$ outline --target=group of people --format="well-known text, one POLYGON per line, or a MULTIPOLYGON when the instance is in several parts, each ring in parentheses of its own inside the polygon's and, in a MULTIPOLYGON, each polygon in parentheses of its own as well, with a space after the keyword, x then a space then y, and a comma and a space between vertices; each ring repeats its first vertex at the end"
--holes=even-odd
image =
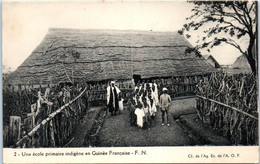
MULTIPOLYGON (((156 113, 160 110, 162 117, 162 125, 170 126, 168 115, 169 108, 171 103, 171 97, 167 93, 167 88, 163 88, 162 92, 163 92, 159 99, 157 83, 141 83, 143 84, 138 83, 135 87, 133 92, 128 98, 127 104, 127 108, 129 112, 131 126, 137 126, 140 128, 146 128, 150 129, 154 121, 156 113), (166 116, 166 122, 165 119, 165 114, 166 116)), ((120 89, 116 86, 113 80, 107 88, 107 105, 110 113, 113 117, 118 111, 120 115, 120 111, 123 110, 123 100, 122 95, 120 89)))
POLYGON ((150 128, 154 120, 156 114, 158 110, 159 103, 158 96, 158 89, 156 84, 154 83, 141 83, 143 84, 138 83, 134 88, 134 92, 130 97, 127 104, 129 112, 130 112, 130 122, 132 126, 137 126, 140 128, 150 128))

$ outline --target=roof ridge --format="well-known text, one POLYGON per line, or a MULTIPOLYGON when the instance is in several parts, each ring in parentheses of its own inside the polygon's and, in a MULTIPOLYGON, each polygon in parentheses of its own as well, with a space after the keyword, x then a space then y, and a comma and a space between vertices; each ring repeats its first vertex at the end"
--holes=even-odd
POLYGON ((74 28, 58 28, 52 27, 47 30, 49 31, 69 31, 74 32, 72 31, 79 32, 90 32, 94 31, 107 32, 131 32, 129 33, 133 32, 137 32, 152 33, 163 33, 165 34, 170 33, 175 34, 178 32, 176 31, 160 31, 144 30, 139 30, 131 29, 127 30, 117 29, 90 29, 74 28))

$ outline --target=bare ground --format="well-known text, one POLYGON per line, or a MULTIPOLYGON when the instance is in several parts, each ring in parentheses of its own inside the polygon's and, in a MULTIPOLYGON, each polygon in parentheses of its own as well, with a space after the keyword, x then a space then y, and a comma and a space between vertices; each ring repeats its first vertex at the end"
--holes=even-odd
POLYGON ((75 131, 74 139, 72 141, 67 147, 87 147, 91 146, 104 147, 115 147, 148 146, 182 146, 205 145, 229 145, 229 141, 219 135, 207 125, 200 121, 196 114, 196 102, 195 98, 190 98, 184 99, 173 100, 171 105, 169 117, 171 125, 170 127, 164 126, 161 125, 161 112, 157 112, 156 118, 150 128, 151 129, 140 129, 137 127, 130 126, 130 117, 128 111, 124 110, 121 115, 112 116, 108 113, 100 124, 96 124, 101 126, 98 134, 91 138, 86 137, 91 132, 97 128, 94 123, 97 123, 97 116, 104 107, 91 108, 75 131), (85 144, 87 140, 92 145, 85 144))
POLYGON ((137 127, 130 126, 129 116, 128 111, 124 110, 120 115, 115 116, 111 116, 108 114, 106 118, 101 131, 99 135, 99 146, 104 147, 114 147, 137 146, 177 146, 194 145, 196 144, 193 139, 188 136, 178 125, 174 120, 172 116, 177 117, 183 114, 194 113, 195 98, 192 99, 178 100, 173 101, 171 106, 169 118, 171 125, 170 127, 161 125, 161 112, 157 112, 157 114, 154 122, 150 129, 140 129, 137 127))

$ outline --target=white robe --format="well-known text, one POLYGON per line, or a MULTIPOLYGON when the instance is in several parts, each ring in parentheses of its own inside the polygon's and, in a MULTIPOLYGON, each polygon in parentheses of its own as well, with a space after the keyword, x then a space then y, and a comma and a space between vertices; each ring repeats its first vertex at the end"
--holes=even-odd
POLYGON ((151 107, 151 115, 155 114, 157 111, 157 109, 154 102, 153 105, 151 107))
POLYGON ((147 97, 146 98, 147 104, 150 115, 152 115, 152 111, 150 99, 147 97))
POLYGON ((158 88, 156 83, 154 83, 155 89, 155 93, 157 96, 158 98, 158 88))
POLYGON ((125 99, 121 99, 119 102, 119 110, 122 111, 123 111, 123 100, 125 99))
POLYGON ((139 102, 140 102, 142 106, 144 105, 142 99, 143 95, 142 94, 139 98, 139 102))
POLYGON ((136 108, 135 113, 137 116, 137 124, 139 127, 143 127, 143 118, 145 115, 144 110, 139 108, 136 108))
MULTIPOLYGON (((110 87, 112 86, 108 86, 107 89, 107 105, 108 105, 110 98, 110 87)), ((119 88, 116 86, 114 86, 114 88, 116 91, 116 92, 118 96, 120 92, 121 92, 119 88)))
POLYGON ((155 94, 157 93, 152 91, 152 98, 154 102, 154 103, 157 107, 159 105, 159 101, 158 94, 155 94))

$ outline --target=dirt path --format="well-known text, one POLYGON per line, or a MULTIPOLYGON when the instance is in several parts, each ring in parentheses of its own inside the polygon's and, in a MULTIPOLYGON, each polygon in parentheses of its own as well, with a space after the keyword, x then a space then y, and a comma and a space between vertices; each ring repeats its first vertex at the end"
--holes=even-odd
POLYGON ((164 126, 161 125, 161 112, 157 112, 155 120, 150 130, 146 129, 139 129, 138 127, 134 127, 130 126, 129 117, 128 111, 123 111, 121 115, 113 116, 107 115, 101 131, 99 135, 99 146, 104 147, 114 147, 137 146, 178 146, 191 145, 195 145, 194 141, 183 131, 173 119, 173 115, 176 116, 181 115, 181 113, 191 113, 195 111, 190 107, 194 105, 193 104, 194 100, 193 99, 186 101, 188 100, 182 101, 184 100, 173 101, 172 107, 170 110, 170 114, 169 118, 171 125, 170 127, 164 126), (182 104, 182 109, 178 107, 182 104))
MULTIPOLYGON (((87 140, 91 143, 95 145, 92 146, 105 147, 118 147, 141 146, 182 146, 205 145, 228 145, 228 141, 224 138, 215 133, 214 130, 210 129, 209 125, 205 125, 196 117, 190 117, 192 116, 196 116, 196 108, 195 110, 196 103, 195 98, 188 98, 190 99, 173 100, 171 106, 169 113, 169 118, 171 125, 170 127, 164 126, 161 125, 161 112, 157 112, 155 119, 150 129, 140 129, 137 127, 130 126, 130 119, 128 111, 124 110, 122 114, 115 116, 111 116, 109 112, 102 121, 101 129, 94 138, 87 140)), ((91 108, 87 113, 85 117, 79 125, 76 130, 71 143, 66 146, 69 147, 89 147, 83 144, 86 140, 86 136, 93 126, 92 125, 97 122, 96 117, 97 119, 98 113, 105 107, 98 107, 94 108, 91 108)))
POLYGON ((150 129, 140 129, 137 127, 130 126, 130 119, 128 111, 124 110, 121 115, 111 116, 109 112, 105 117, 103 117, 100 131, 94 137, 86 139, 86 137, 93 127, 94 123, 98 123, 97 118, 98 114, 102 110, 104 114, 104 107, 100 107, 92 108, 87 112, 85 117, 75 131, 72 142, 66 146, 69 147, 88 147, 84 141, 88 141, 92 146, 105 147, 118 147, 141 146, 182 146, 205 145, 229 145, 228 140, 224 137, 220 136, 213 130, 209 128, 209 126, 200 121, 197 117, 195 108, 196 104, 195 98, 185 99, 173 100, 171 106, 169 113, 169 118, 171 125, 170 127, 164 126, 161 125, 161 112, 157 112, 155 119, 150 129))

